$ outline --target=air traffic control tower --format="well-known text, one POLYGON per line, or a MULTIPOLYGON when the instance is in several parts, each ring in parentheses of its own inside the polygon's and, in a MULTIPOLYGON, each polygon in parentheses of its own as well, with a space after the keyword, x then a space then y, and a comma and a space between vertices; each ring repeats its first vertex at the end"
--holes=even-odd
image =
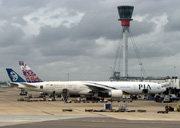
POLYGON ((133 19, 131 19, 134 8, 134 6, 118 6, 117 9, 118 7, 118 12, 120 17, 119 21, 121 21, 121 23, 123 30, 123 77, 128 77, 128 37, 130 22, 133 19))

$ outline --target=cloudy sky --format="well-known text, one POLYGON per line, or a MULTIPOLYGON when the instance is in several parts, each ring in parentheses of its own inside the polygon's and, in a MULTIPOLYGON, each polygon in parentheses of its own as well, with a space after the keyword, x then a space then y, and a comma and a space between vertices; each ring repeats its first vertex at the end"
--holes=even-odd
MULTIPOLYGON (((70 80, 108 80, 111 74, 116 54, 118 43, 122 41, 122 28, 118 20, 119 16, 117 10, 117 6, 122 5, 130 5, 134 6, 133 19, 131 23, 130 29, 141 56, 146 72, 147 76, 170 76, 175 75, 180 76, 180 8, 179 9, 180 1, 178 0, 96 0, 15 0, 0 0, 0 80, 3 81, 9 80, 5 68, 10 67, 12 68, 22 76, 22 73, 18 64, 19 59, 25 61, 39 76, 42 80, 67 80, 67 74, 70 74, 70 80)), ((129 40, 129 76, 140 76, 140 68, 137 60, 135 54, 131 40, 129 40)))

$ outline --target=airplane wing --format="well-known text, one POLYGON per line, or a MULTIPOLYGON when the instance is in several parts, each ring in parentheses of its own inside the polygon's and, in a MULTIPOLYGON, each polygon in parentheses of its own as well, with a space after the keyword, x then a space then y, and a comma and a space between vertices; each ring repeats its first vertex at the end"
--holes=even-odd
POLYGON ((118 90, 117 88, 110 86, 108 86, 102 83, 94 82, 85 82, 84 85, 86 85, 91 91, 95 93, 94 96, 98 96, 100 91, 101 94, 102 92, 102 97, 104 95, 105 97, 105 95, 113 97, 117 97, 118 98, 122 97, 123 93, 123 91, 122 90, 118 90))
MULTIPOLYGON (((83 84, 89 87, 89 89, 92 89, 90 90, 97 92, 95 91, 105 92, 115 90, 119 90, 114 87, 112 87, 105 85, 93 82, 89 82, 87 83, 83 84)), ((131 94, 125 91, 122 92, 125 94, 131 94)))
POLYGON ((93 82, 87 82, 83 85, 85 85, 91 89, 93 91, 104 91, 117 90, 116 88, 105 85, 93 82))

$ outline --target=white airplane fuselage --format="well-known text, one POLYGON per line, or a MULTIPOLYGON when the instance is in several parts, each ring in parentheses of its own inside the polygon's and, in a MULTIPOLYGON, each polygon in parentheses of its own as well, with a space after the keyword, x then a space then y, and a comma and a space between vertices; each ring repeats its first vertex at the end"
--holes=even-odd
MULTIPOLYGON (((35 86, 35 88, 31 88, 27 88, 32 90, 37 91, 49 93, 56 92, 56 94, 62 94, 63 89, 67 89, 68 90, 70 95, 92 95, 92 93, 89 93, 93 90, 86 85, 90 84, 95 87, 98 86, 111 88, 117 90, 121 90, 126 93, 133 94, 142 94, 143 92, 143 90, 148 90, 148 93, 151 94, 155 94, 164 92, 167 89, 160 84, 149 82, 110 82, 112 81, 105 82, 79 81, 69 81, 65 82, 45 82, 31 83, 27 83, 35 86)), ((27 89, 24 85, 20 85, 21 87, 22 89, 23 87, 27 89)))
MULTIPOLYGON (((124 93, 133 94, 138 94, 145 93, 154 94, 163 92, 167 89, 165 87, 160 84, 149 82, 133 82, 111 81, 107 81, 103 82, 97 81, 69 81, 65 82, 59 81, 54 82, 52 81, 47 82, 43 82, 31 69, 29 66, 22 61, 20 61, 19 64, 24 75, 27 83, 23 84, 23 82, 21 85, 29 89, 42 92, 57 94, 62 94, 63 90, 66 89, 70 95, 85 95, 102 96, 121 97, 124 93)), ((10 76, 11 76, 11 72, 10 74, 9 72, 10 76)), ((16 74, 14 73, 12 73, 12 74, 16 74)))

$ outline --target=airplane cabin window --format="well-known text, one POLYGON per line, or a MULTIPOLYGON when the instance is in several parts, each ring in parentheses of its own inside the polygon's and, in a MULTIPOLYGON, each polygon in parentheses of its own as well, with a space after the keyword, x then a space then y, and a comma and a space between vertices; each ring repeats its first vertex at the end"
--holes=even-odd
POLYGON ((40 89, 43 89, 43 86, 40 86, 40 89))

